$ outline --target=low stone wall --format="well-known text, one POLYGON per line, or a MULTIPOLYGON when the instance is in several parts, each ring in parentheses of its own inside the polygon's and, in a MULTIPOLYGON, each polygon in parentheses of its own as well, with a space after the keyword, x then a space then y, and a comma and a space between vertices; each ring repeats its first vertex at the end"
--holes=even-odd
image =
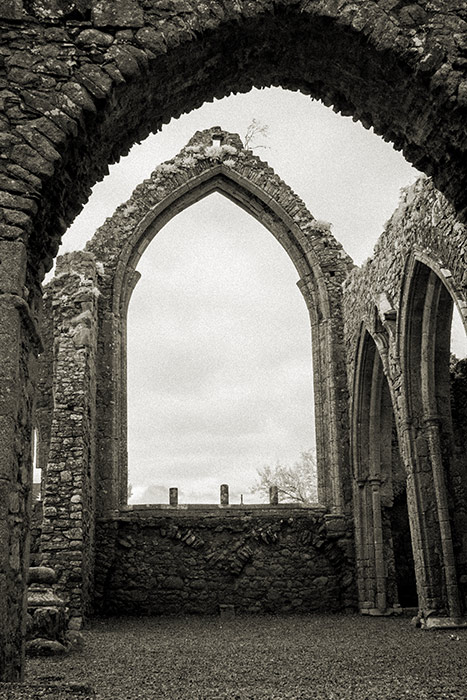
POLYGON ((216 614, 220 605, 234 605, 236 611, 252 613, 333 611, 356 609, 356 599, 352 525, 340 516, 326 515, 322 508, 295 508, 280 507, 186 509, 136 508, 98 521, 96 532, 95 604, 96 612, 111 614, 176 614, 183 613, 216 614))

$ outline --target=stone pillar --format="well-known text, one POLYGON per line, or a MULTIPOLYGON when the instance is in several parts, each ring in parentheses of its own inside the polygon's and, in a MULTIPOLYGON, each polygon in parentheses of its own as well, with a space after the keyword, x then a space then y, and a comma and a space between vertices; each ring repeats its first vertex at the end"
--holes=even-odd
POLYGON ((370 480, 372 504, 373 522, 373 540, 375 564, 375 576, 376 592, 375 599, 377 611, 382 613, 386 611, 387 603, 386 580, 383 534, 381 504, 381 480, 373 476, 370 480))
POLYGON ((365 613, 369 607, 367 591, 367 562, 366 531, 366 521, 365 498, 366 478, 355 479, 354 486, 354 518, 356 555, 357 581, 359 604, 359 608, 360 612, 365 613))
MULTIPOLYGON (((407 421, 401 426, 407 475, 407 501, 416 578, 419 609, 421 613, 430 610, 436 610, 442 605, 441 596, 441 582, 440 561, 437 552, 437 540, 432 522, 427 523, 427 517, 432 515, 436 508, 433 488, 432 477, 427 466, 414 449, 416 441, 414 426, 407 421)), ((425 449, 418 439, 420 453, 424 453, 425 449)))
POLYGON ((93 588, 95 501, 94 467, 95 459, 95 435, 97 312, 96 268, 92 253, 79 252, 66 255, 58 259, 57 276, 51 284, 52 304, 54 311, 54 360, 53 385, 54 405, 44 501, 44 513, 41 543, 41 564, 55 569, 57 575, 57 592, 66 600, 73 626, 79 627, 83 617, 89 612, 93 588))
POLYGON ((32 290, 26 290, 26 251, 22 241, 2 240, 0 244, 0 484, 0 681, 20 681, 23 675, 26 587, 29 558, 29 540, 30 494, 32 482, 31 439, 32 431, 32 415, 37 352, 40 348, 40 341, 32 309, 40 304, 40 295, 32 290))
POLYGON ((178 504, 178 488, 174 487, 173 487, 169 489, 169 502, 170 506, 177 506, 178 504))
POLYGON ((305 299, 310 315, 312 339, 314 399, 318 480, 318 498, 320 503, 327 506, 332 513, 339 514, 351 509, 352 493, 351 475, 348 466, 348 432, 347 417, 348 409, 345 359, 342 338, 342 316, 339 286, 332 308, 321 285, 317 285, 312 275, 307 274, 297 284, 305 299), (316 313, 319 308, 322 314, 316 313))
POLYGON ((425 417, 423 429, 428 445, 432 470, 434 487, 443 560, 444 580, 446 588, 446 594, 449 611, 449 615, 454 618, 460 617, 461 611, 451 528, 443 463, 440 445, 440 422, 438 416, 425 417))

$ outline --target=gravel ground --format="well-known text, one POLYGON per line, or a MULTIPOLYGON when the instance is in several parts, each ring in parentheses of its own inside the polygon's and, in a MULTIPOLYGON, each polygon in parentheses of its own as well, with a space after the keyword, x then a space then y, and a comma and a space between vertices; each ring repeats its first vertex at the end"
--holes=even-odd
MULTIPOLYGON (((152 618, 116 618, 95 620, 90 630, 85 631, 85 648, 61 659, 29 659, 27 666, 28 681, 32 683, 65 682, 95 687, 99 700, 370 700, 467 700, 467 630, 423 631, 412 627, 407 618, 371 618, 348 615, 298 615, 294 616, 239 616, 232 620, 222 620, 216 617, 152 618)), ((63 697, 57 687, 55 698, 69 698, 66 692, 63 697)))

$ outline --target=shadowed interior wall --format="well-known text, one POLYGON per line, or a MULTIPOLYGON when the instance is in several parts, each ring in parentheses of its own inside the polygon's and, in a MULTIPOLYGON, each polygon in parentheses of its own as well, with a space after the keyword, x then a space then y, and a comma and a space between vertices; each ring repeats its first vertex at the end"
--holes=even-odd
POLYGON ((322 509, 290 507, 284 504, 278 508, 257 507, 240 509, 218 508, 167 512, 162 510, 135 508, 117 516, 97 520, 96 590, 95 603, 97 612, 109 614, 219 614, 219 605, 233 605, 238 613, 277 613, 355 610, 356 599, 352 523, 339 516, 325 515, 322 509))

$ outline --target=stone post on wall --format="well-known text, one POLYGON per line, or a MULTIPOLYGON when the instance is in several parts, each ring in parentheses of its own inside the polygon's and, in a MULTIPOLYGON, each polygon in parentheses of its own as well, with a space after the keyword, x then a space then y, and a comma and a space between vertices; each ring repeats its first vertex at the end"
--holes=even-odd
POLYGON ((220 487, 220 504, 224 506, 230 505, 229 504, 229 486, 226 484, 222 484, 220 487))
POLYGON ((98 291, 96 285, 96 269, 93 254, 85 252, 67 254, 58 259, 56 276, 47 293, 52 296, 54 346, 53 381, 54 404, 50 435, 50 447, 45 482, 43 527, 41 541, 41 563, 54 569, 58 575, 57 591, 66 600, 71 618, 70 625, 79 628, 83 617, 89 612, 93 586, 95 498, 94 489, 95 435, 97 312, 98 291))
POLYGON ((278 505, 279 501, 279 496, 278 487, 275 485, 271 485, 269 488, 269 501, 270 505, 278 505))

